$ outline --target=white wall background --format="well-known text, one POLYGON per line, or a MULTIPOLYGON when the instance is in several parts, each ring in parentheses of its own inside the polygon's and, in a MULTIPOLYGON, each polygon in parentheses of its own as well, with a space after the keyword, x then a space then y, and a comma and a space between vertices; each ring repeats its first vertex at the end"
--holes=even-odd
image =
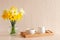
POLYGON ((4 9, 8 9, 12 6, 16 6, 18 8, 24 8, 25 12, 24 18, 20 21, 19 22, 18 21, 16 25, 18 29, 18 31, 24 30, 28 28, 35 28, 39 27, 44 26, 48 29, 50 29, 54 31, 54 32, 59 34, 60 32, 59 33, 60 29, 60 0, 0 0, 0 34, 3 33, 8 33, 9 29, 10 29, 10 25, 9 21, 7 21, 3 20, 1 16, 4 9))

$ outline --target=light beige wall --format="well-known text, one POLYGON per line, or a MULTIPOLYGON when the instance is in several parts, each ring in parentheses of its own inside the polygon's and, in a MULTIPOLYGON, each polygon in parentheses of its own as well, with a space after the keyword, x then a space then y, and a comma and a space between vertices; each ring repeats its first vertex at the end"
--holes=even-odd
POLYGON ((24 17, 21 21, 17 22, 16 27, 17 25, 18 31, 19 31, 23 30, 27 28, 35 28, 39 27, 44 26, 48 29, 50 29, 57 33, 59 33, 60 27, 60 0, 0 0, 0 32, 3 33, 3 32, 7 33, 10 29, 10 25, 9 21, 5 21, 1 18, 2 12, 4 9, 8 9, 12 6, 16 6, 18 8, 24 8, 25 12, 25 13, 24 17))

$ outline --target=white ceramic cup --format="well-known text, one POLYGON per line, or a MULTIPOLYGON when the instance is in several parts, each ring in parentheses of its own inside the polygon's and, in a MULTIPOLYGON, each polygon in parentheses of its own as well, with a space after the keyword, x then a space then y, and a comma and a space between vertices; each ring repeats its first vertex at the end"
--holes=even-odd
POLYGON ((35 34, 35 30, 34 29, 30 29, 29 32, 31 34, 35 34))
POLYGON ((40 28, 40 33, 45 33, 45 27, 40 27, 39 30, 40 28))

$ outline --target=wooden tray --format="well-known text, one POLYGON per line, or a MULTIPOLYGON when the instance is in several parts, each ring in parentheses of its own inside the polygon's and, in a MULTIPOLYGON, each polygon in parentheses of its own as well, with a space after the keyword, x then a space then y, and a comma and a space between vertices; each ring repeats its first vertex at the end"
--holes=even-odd
POLYGON ((34 34, 30 34, 26 32, 21 32, 21 36, 25 38, 35 37, 39 37, 48 36, 52 36, 53 34, 53 32, 49 30, 46 30, 46 33, 42 34, 38 32, 37 32, 34 34))

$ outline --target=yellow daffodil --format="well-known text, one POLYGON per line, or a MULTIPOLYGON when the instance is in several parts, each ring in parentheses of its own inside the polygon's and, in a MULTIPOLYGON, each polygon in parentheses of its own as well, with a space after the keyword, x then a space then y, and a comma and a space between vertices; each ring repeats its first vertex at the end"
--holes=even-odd
POLYGON ((10 21, 14 21, 21 20, 21 19, 23 16, 24 11, 23 10, 19 11, 18 10, 16 7, 11 7, 10 10, 4 10, 3 15, 2 14, 3 19, 9 19, 10 21))
POLYGON ((17 19, 20 20, 21 20, 21 18, 23 17, 20 12, 17 16, 17 19))
POLYGON ((5 9, 2 16, 4 19, 8 19, 8 11, 6 10, 5 9))

